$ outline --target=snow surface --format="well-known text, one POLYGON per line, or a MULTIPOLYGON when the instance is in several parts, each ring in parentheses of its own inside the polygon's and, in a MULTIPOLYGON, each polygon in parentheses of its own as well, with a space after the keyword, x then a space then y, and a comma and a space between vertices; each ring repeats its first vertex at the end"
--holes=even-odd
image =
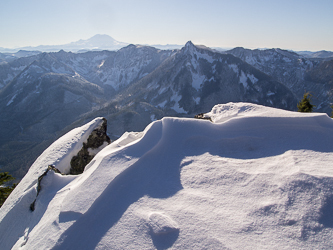
POLYGON ((178 113, 187 113, 181 106, 180 108, 179 102, 182 98, 182 96, 177 94, 178 93, 174 93, 173 96, 171 96, 170 100, 175 102, 174 106, 172 107, 171 108, 175 110, 178 113))
POLYGON ((242 83, 245 89, 248 89, 248 84, 247 80, 250 79, 250 80, 253 84, 257 82, 258 82, 258 80, 254 75, 250 74, 246 74, 242 71, 241 70, 241 74, 239 78, 240 83, 242 83))
POLYGON ((198 105, 200 102, 201 97, 200 99, 200 97, 196 97, 196 98, 193 97, 194 102, 198 105))
POLYGON ((202 87, 202 83, 203 84, 206 77, 203 75, 198 74, 194 73, 192 73, 192 87, 196 89, 197 91, 201 89, 200 88, 202 87))
POLYGON ((237 65, 235 64, 230 64, 228 65, 230 69, 232 69, 237 75, 239 72, 239 70, 237 65))
POLYGON ((239 78, 240 84, 241 82, 246 90, 248 88, 247 77, 243 71, 241 71, 241 74, 239 78))
POLYGON ((8 101, 9 102, 5 105, 8 106, 12 103, 13 103, 14 99, 16 98, 17 94, 16 94, 8 101))
POLYGON ((156 120, 157 120, 155 116, 155 114, 152 114, 150 117, 150 118, 152 122, 156 120))
POLYGON ((157 105, 157 107, 164 108, 167 102, 167 100, 166 100, 162 102, 157 105))
POLYGON ((77 141, 82 140, 99 119, 70 132, 50 146, 36 161, 0 210, 0 249, 213 249, 331 249, 333 241, 333 152, 333 121, 325 114, 313 113, 307 114, 287 111, 246 103, 230 103, 215 106, 207 115, 214 121, 179 118, 166 118, 153 122, 141 133, 128 132, 99 152, 80 176, 63 176, 50 171, 41 181, 42 188, 37 198, 34 213, 29 210, 30 203, 35 199, 37 178, 49 164, 60 164, 74 149, 77 141))

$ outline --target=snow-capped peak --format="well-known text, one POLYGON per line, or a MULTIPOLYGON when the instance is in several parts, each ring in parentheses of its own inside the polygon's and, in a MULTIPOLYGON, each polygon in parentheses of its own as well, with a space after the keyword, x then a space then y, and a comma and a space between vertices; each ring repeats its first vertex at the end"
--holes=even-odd
POLYGON ((190 47, 195 46, 192 42, 193 41, 188 41, 185 45, 186 48, 190 47))
POLYGON ((191 53, 196 50, 196 48, 194 44, 190 41, 188 41, 183 48, 183 51, 186 53, 190 52, 191 53))

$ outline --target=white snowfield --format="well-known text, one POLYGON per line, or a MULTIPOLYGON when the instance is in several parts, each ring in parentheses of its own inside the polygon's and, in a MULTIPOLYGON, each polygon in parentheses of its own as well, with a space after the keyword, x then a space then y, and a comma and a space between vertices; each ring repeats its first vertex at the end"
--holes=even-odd
POLYGON ((214 121, 179 118, 166 118, 153 122, 141 133, 127 133, 98 153, 82 174, 77 176, 62 175, 49 171, 41 183, 42 188, 35 203, 35 211, 30 211, 29 206, 36 197, 37 178, 51 163, 65 172, 67 158, 87 137, 94 126, 99 126, 100 118, 70 132, 51 145, 36 161, 0 210, 0 249, 200 249, 333 249, 333 120, 325 114, 312 113, 306 114, 275 109, 248 103, 230 103, 215 106, 207 115, 214 121))

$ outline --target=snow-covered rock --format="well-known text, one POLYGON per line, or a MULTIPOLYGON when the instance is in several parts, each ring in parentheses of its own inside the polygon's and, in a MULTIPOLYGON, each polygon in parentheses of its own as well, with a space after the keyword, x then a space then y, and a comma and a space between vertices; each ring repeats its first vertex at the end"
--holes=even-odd
POLYGON ((0 243, 2 249, 161 249, 169 248, 178 249, 328 249, 332 247, 333 233, 333 166, 333 121, 326 114, 314 113, 307 114, 281 110, 248 103, 229 103, 215 106, 208 115, 213 121, 179 118, 165 118, 153 122, 141 133, 128 133, 99 152, 81 175, 61 175, 51 171, 44 177, 34 213, 30 211, 29 205, 35 199, 37 178, 50 163, 60 167, 76 148, 76 144, 84 140, 89 131, 97 124, 98 119, 70 132, 50 146, 36 161, 0 210, 0 243))
MULTIPOLYGON (((63 155, 72 154, 72 147, 63 146, 64 152, 57 145, 66 145, 76 138, 85 137, 97 121, 72 131, 44 152, 1 209, 1 241, 4 248, 34 248, 38 246, 47 249, 86 248, 160 248, 168 246, 178 249, 199 248, 237 248, 244 247, 249 249, 264 248, 327 248, 332 239, 331 190, 333 170, 331 166, 332 157, 332 120, 324 114, 306 114, 291 112, 245 103, 230 103, 216 106, 207 114, 214 122, 186 119, 167 118, 151 123, 143 133, 128 133, 101 151, 83 174, 77 177, 60 175, 52 172, 47 175, 34 212, 30 212, 27 205, 36 187, 36 176, 51 157, 63 159, 63 155)), ((52 160, 55 164, 62 161, 52 160)))
POLYGON ((162 213, 156 212, 152 212, 149 216, 148 218, 149 224, 151 228, 153 233, 157 235, 163 234, 167 234, 178 230, 178 226, 176 222, 166 215, 165 215, 162 213))

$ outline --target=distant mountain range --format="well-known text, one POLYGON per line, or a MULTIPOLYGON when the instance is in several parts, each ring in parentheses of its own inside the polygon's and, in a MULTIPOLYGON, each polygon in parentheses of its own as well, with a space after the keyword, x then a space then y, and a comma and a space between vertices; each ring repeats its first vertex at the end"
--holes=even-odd
POLYGON ((332 97, 333 83, 333 58, 306 58, 294 52, 278 49, 256 50, 252 50, 241 48, 236 48, 223 53, 231 54, 239 58, 263 72, 271 76, 275 79, 283 84, 294 93, 296 97, 300 100, 305 92, 311 92, 313 101, 317 106, 317 112, 325 112, 330 114, 332 110, 330 107, 333 101, 332 97))
MULTIPOLYGON (((32 52, 36 53, 47 52, 57 52, 63 50, 69 52, 80 52, 108 50, 115 51, 130 44, 125 42, 120 42, 114 39, 108 35, 102 34, 98 34, 86 40, 82 39, 78 41, 66 44, 60 45, 41 45, 33 47, 31 46, 21 47, 12 49, 0 47, 0 63, 4 57, 13 57, 15 58, 25 56, 32 52)), ((296 51, 296 53, 307 58, 328 58, 333 57, 333 52, 324 50, 322 51, 313 52, 311 51, 296 51)), ((158 49, 164 50, 168 50, 181 49, 184 45, 174 44, 168 44, 164 45, 158 44, 148 45, 150 44, 145 44, 142 46, 149 46, 154 47, 158 49)), ((230 50, 230 48, 218 47, 210 47, 213 49, 221 52, 225 51, 230 50)), ((260 50, 266 50, 265 48, 260 50)))
MULTIPOLYGON (((115 139, 127 131, 141 131, 152 121, 167 116, 192 117, 196 114, 210 111, 215 104, 231 102, 248 102, 290 110, 296 110, 297 103, 306 90, 312 93, 316 111, 330 113, 333 100, 333 59, 306 58, 293 52, 279 49, 253 50, 238 48, 221 52, 189 42, 180 49, 163 50, 148 46, 130 45, 114 51, 105 50, 76 53, 63 51, 53 52, 20 51, 10 56, 1 54, 0 71, 0 127, 0 168, 18 177, 22 177, 38 155, 57 138, 74 127, 80 126, 98 116, 107 117, 109 137, 115 139)), ((79 42, 88 46, 87 40, 79 42)), ((101 41, 100 48, 106 44, 101 41)))
POLYGON ((333 57, 333 52, 329 51, 326 51, 325 50, 321 51, 314 52, 308 51, 299 51, 297 52, 298 54, 308 58, 328 58, 333 57))
MULTIPOLYGON (((130 44, 125 42, 120 42, 107 35, 98 34, 86 40, 80 39, 82 40, 61 45, 42 45, 31 47, 33 46, 21 47, 12 49, 0 47, 0 53, 2 53, 0 60, 5 56, 9 57, 7 58, 15 57, 29 56, 27 54, 23 55, 24 52, 30 52, 34 51, 35 53, 48 52, 57 52, 63 50, 69 52, 77 52, 81 53, 89 51, 99 51, 106 50, 115 51, 120 49, 130 44)), ((151 46, 160 49, 164 50, 181 49, 184 45, 170 44, 164 45, 157 44, 153 45, 143 45, 146 46, 151 46)))

